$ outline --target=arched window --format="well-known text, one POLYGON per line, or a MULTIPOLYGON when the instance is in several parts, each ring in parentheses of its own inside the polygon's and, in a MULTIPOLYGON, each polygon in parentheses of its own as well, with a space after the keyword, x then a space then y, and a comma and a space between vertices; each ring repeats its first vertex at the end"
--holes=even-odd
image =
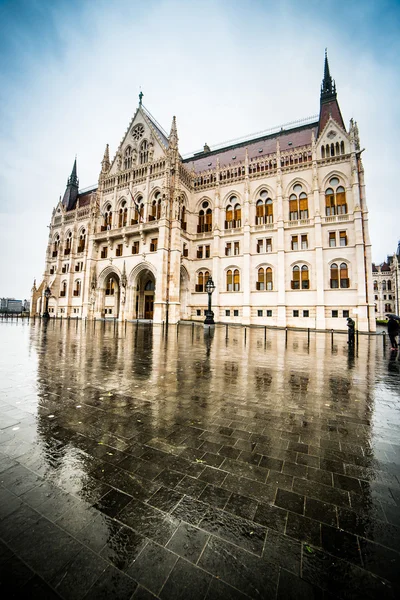
POLYGON ((339 179, 336 177, 332 177, 329 182, 330 185, 325 192, 326 216, 330 216, 337 215, 347 214, 347 210, 346 195, 345 190, 343 186, 339 185, 339 179))
POLYGON ((113 278, 111 277, 108 281, 105 292, 106 292, 106 295, 114 295, 115 289, 115 282, 113 278))
POLYGON ((108 204, 105 211, 103 216, 104 218, 103 224, 101 227, 101 231, 111 230, 112 220, 112 208, 111 204, 108 204))
POLYGON ((384 279, 382 282, 382 291, 386 291, 386 282, 384 279))
POLYGON ((129 145, 125 150, 124 155, 124 169, 130 169, 132 166, 132 149, 129 145))
POLYGON ((340 153, 343 154, 345 153, 345 150, 344 143, 345 142, 341 141, 340 146, 340 153))
POLYGON ((226 274, 226 279, 227 291, 240 291, 240 274, 238 269, 234 269, 234 270, 229 269, 226 274))
POLYGON ((59 234, 57 234, 54 239, 53 245, 52 258, 57 257, 60 244, 60 239, 59 234))
POLYGON ((349 288, 349 286, 348 267, 346 263, 341 263, 340 266, 340 287, 343 288, 349 288))
POLYGON ((64 255, 69 255, 71 251, 72 241, 72 233, 73 232, 69 231, 66 238, 65 244, 64 255))
POLYGON ((121 204, 121 207, 119 211, 119 215, 118 226, 121 227, 125 227, 127 224, 128 211, 125 199, 121 204))
POLYGON ((197 230, 198 233, 208 232, 212 232, 212 211, 208 201, 204 201, 202 204, 202 208, 200 209, 199 214, 197 230))
POLYGON ((323 145, 321 148, 321 158, 324 159, 325 157, 325 149, 323 145))
POLYGON ((392 290, 392 287, 391 280, 388 280, 387 283, 387 290, 390 291, 392 290))
POLYGON ((145 285, 144 290, 147 291, 153 291, 155 290, 155 286, 154 281, 150 280, 148 280, 145 285))
POLYGON ((234 228, 241 227, 241 206, 238 202, 237 196, 231 196, 229 200, 226 208, 225 219, 225 229, 229 229, 234 228))
POLYGON ((151 209, 151 213, 149 216, 149 221, 159 220, 161 216, 161 194, 158 190, 155 195, 152 204, 151 209))
POLYGON ((377 280, 374 280, 373 285, 373 287, 374 291, 378 291, 378 284, 377 280))
POLYGON ((65 280, 61 283, 60 292, 60 297, 64 297, 66 296, 67 286, 67 282, 65 280))
POLYGON ((273 290, 272 272, 272 268, 268 267, 266 269, 262 268, 258 268, 258 279, 256 285, 256 289, 261 291, 266 290, 273 290))
POLYGON ((205 292, 205 285, 210 277, 210 275, 209 271, 200 271, 198 274, 197 279, 197 283, 195 287, 195 291, 198 292, 205 292))
POLYGON ((332 263, 330 270, 330 289, 336 289, 340 288, 344 289, 349 288, 348 265, 344 262, 340 264, 340 268, 336 263, 332 263))
POLYGON ((309 270, 307 265, 303 265, 300 267, 299 265, 295 265, 292 271, 292 275, 291 288, 295 290, 306 289, 310 289, 309 274, 309 270))
POLYGON ((308 219, 309 215, 308 210, 308 199, 307 194, 303 191, 303 187, 300 183, 293 186, 293 193, 289 197, 289 220, 294 221, 300 219, 308 219))
POLYGON ((75 283, 75 287, 73 291, 73 294, 75 297, 80 296, 81 290, 81 281, 79 280, 78 279, 75 283))
POLYGON ((255 224, 258 225, 268 223, 273 223, 273 204, 272 199, 268 197, 268 193, 265 191, 260 191, 259 198, 256 203, 256 217, 255 224))
POLYGON ((79 239, 77 251, 79 253, 83 252, 85 248, 86 234, 85 228, 84 230, 83 228, 79 236, 79 239))
POLYGON ((143 221, 144 207, 143 201, 143 197, 142 196, 138 196, 134 203, 133 217, 131 220, 131 225, 137 224, 141 221, 143 221))
POLYGON ((187 227, 186 218, 186 209, 184 205, 182 205, 180 218, 181 228, 186 231, 187 227))
POLYGON ((139 155, 140 159, 140 164, 144 164, 148 162, 148 142, 145 140, 144 139, 140 146, 140 151, 139 155))

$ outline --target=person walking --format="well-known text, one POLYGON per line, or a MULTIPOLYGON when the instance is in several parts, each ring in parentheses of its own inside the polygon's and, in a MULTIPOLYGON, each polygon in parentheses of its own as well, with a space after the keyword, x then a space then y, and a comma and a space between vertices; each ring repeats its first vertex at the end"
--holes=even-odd
POLYGON ((396 338, 399 333, 400 326, 398 321, 392 317, 389 317, 388 324, 388 333, 390 341, 392 346, 391 350, 396 350, 398 349, 398 345, 397 340, 396 338))

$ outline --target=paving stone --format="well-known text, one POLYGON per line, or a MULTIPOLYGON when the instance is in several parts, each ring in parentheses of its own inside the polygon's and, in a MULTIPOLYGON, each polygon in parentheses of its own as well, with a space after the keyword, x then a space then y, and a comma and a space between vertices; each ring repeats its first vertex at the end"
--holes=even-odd
POLYGON ((166 547, 187 560, 193 563, 196 563, 209 537, 204 531, 185 523, 181 523, 169 542, 166 547))
POLYGON ((140 583, 146 588, 155 594, 158 595, 167 578, 178 559, 178 556, 167 549, 159 545, 152 541, 149 542, 137 558, 132 563, 128 569, 127 574, 140 583))
POLYGON ((174 567, 162 589, 160 595, 161 600, 186 600, 189 598, 197 598, 200 600, 205 597, 210 583, 211 577, 195 566, 180 558, 174 567))

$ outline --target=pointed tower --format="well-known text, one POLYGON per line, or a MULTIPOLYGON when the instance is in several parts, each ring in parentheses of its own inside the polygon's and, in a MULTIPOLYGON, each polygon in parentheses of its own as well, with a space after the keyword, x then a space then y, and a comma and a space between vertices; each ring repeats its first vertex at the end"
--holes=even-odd
POLYGON ((169 148, 172 150, 177 150, 178 148, 178 138, 177 131, 176 118, 174 115, 173 117, 170 134, 168 140, 169 144, 169 148))
POLYGON ((67 182, 67 185, 62 202, 63 205, 67 211, 72 210, 74 207, 78 196, 79 186, 79 181, 77 175, 77 162, 75 158, 71 174, 67 182))
POLYGON ((102 172, 103 174, 107 174, 110 168, 109 150, 109 146, 107 143, 105 150, 102 162, 102 172))
POLYGON ((325 49, 324 75, 321 87, 320 104, 320 111, 318 131, 318 138, 329 119, 330 116, 346 131, 337 98, 335 81, 331 78, 327 54, 327 50, 325 49))

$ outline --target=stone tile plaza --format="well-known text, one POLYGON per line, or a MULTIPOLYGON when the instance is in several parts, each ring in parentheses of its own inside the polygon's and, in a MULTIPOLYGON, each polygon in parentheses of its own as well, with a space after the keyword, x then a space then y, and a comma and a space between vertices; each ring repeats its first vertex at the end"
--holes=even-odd
POLYGON ((280 598, 369 599, 398 597, 400 554, 400 462, 399 361, 382 335, 361 335, 355 347, 348 348, 347 335, 219 325, 209 331, 200 324, 163 325, 82 320, 28 319, 1 323, 0 470, 0 593, 2 598, 127 599, 199 599, 280 598))

